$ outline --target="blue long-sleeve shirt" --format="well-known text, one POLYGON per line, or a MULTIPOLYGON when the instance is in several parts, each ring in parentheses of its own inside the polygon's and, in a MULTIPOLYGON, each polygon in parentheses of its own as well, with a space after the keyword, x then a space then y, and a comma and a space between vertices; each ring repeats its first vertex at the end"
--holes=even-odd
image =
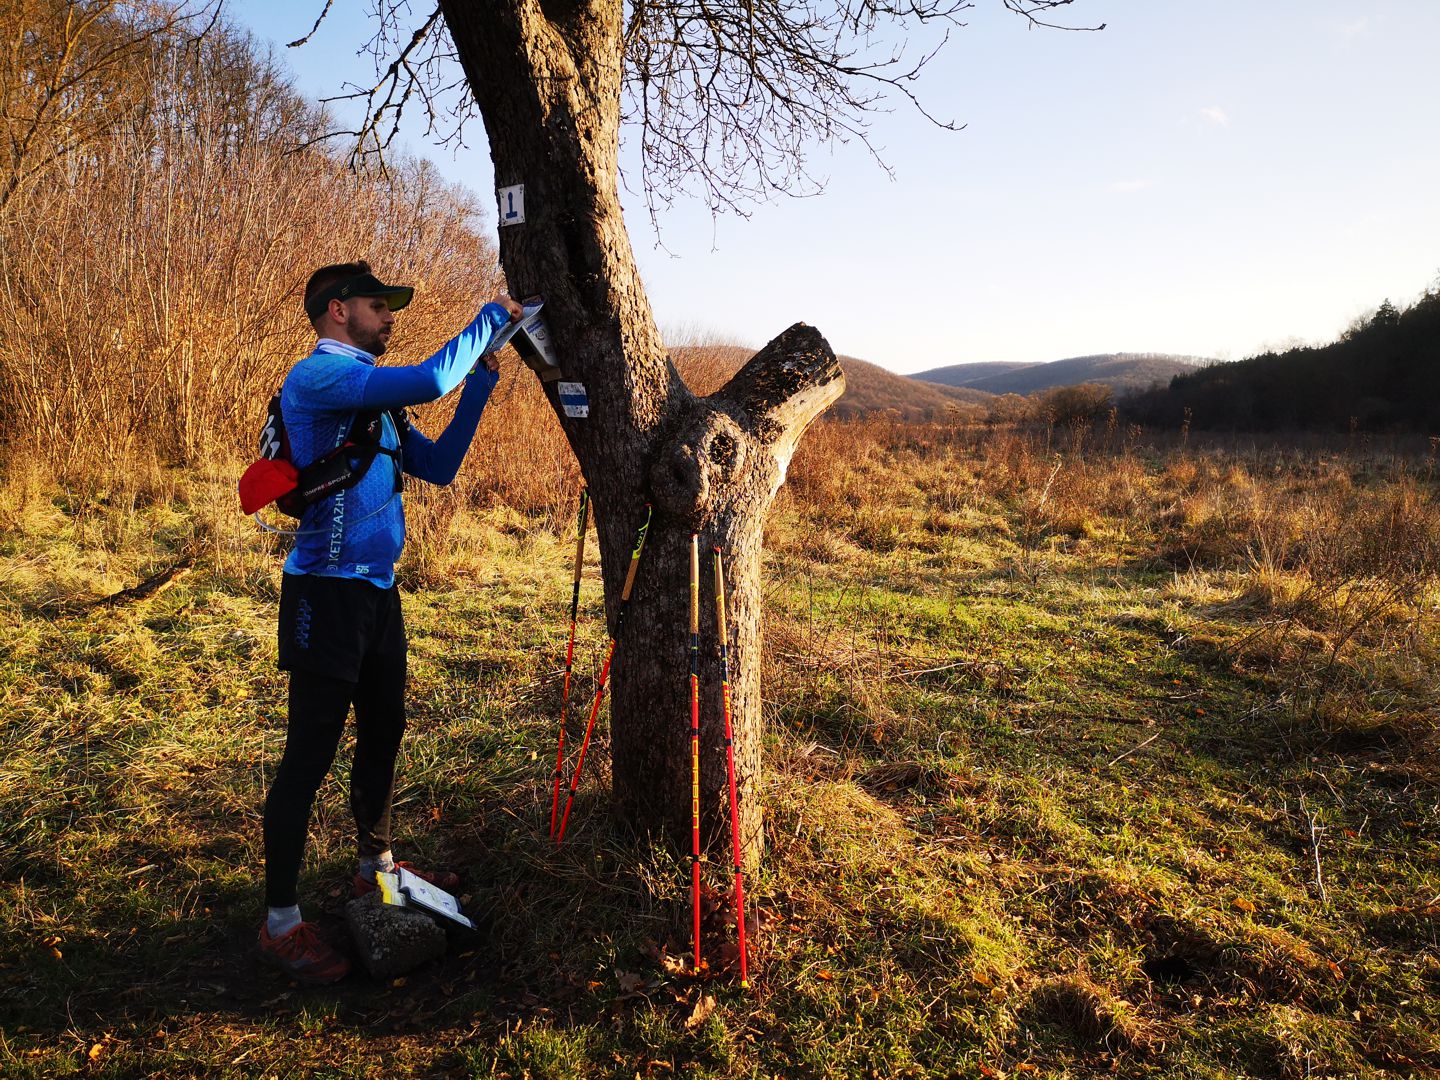
POLYGON ((358 484, 307 507, 298 527, 295 545, 285 563, 285 572, 364 579, 384 589, 394 584, 394 569, 404 545, 405 525, 398 470, 438 485, 454 480, 498 376, 478 362, 496 333, 509 322, 509 313, 499 305, 487 304, 469 325, 426 361, 409 367, 378 368, 372 355, 334 340, 320 339, 313 354, 295 364, 282 386, 281 405, 294 463, 301 469, 343 442, 357 411, 389 410, 436 400, 465 382, 452 422, 435 441, 411 427, 402 442, 388 414, 382 416, 381 447, 401 451, 398 459, 379 454, 358 484))

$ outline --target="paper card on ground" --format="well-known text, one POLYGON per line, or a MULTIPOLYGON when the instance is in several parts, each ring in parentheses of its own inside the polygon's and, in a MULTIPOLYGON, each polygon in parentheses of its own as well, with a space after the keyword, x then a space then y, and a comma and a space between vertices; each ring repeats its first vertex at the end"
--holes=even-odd
POLYGON ((460 912, 459 904, 456 898, 402 867, 397 867, 395 876, 398 880, 398 891, 406 897, 409 902, 432 913, 442 915, 468 928, 474 929, 471 920, 460 912))
POLYGON ((400 890, 399 880, 396 874, 381 871, 376 873, 376 878, 383 902, 390 905, 402 907, 406 906, 406 897, 400 890))

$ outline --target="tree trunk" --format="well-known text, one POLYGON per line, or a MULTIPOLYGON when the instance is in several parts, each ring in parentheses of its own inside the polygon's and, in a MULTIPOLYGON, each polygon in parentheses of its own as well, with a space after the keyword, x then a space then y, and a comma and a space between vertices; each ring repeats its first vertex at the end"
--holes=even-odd
POLYGON ((514 296, 544 295, 546 319, 567 379, 586 385, 590 417, 566 419, 551 383, 546 389, 585 477, 594 507, 608 615, 612 629, 631 550, 648 501, 655 512, 612 671, 611 701, 615 799, 619 816, 641 829, 663 829, 678 842, 690 832, 690 776, 688 670, 690 533, 701 541, 702 829, 709 847, 728 834, 728 801, 711 567, 713 546, 723 547, 732 633, 730 663, 742 833, 751 862, 759 855, 761 563, 763 523, 797 440, 810 421, 843 392, 843 376, 828 345, 815 329, 796 324, 763 349, 720 392, 701 400, 687 390, 666 353, 636 269, 618 198, 622 3, 525 0, 479 4, 442 0, 445 18, 486 126, 499 187, 524 184, 525 223, 500 228, 500 259, 514 296))

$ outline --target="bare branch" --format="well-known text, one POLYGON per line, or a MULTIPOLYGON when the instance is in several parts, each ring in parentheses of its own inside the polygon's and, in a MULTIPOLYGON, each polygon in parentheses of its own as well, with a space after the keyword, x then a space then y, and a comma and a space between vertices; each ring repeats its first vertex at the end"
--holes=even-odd
MULTIPOLYGON (((871 138, 872 118, 898 99, 941 130, 954 131, 964 127, 927 109, 914 87, 977 0, 631 0, 621 35, 625 58, 623 117, 640 151, 639 184, 652 220, 682 194, 698 194, 712 212, 747 213, 748 206, 780 196, 803 197, 821 192, 827 179, 815 171, 811 157, 815 149, 856 142, 887 172, 883 151, 871 138), (942 32, 925 44, 911 41, 911 31, 938 26, 942 32)), ((425 133, 441 144, 463 143, 463 126, 475 113, 463 76, 454 75, 454 50, 438 7, 412 33, 404 30, 410 0, 376 0, 379 28, 367 48, 374 57, 377 81, 368 87, 349 84, 346 92, 327 101, 363 101, 367 114, 356 129, 332 133, 354 138, 353 167, 369 156, 383 161, 407 109, 418 104, 425 118, 425 133)), ((1033 27, 1097 31, 1104 26, 1066 26, 1049 17, 1075 0, 1000 0, 1003 7, 1033 27)))
POLYGON ((306 44, 316 33, 333 6, 334 0, 325 0, 325 5, 316 19, 310 31, 300 38, 287 43, 286 48, 295 48, 306 44))
POLYGON ((1071 4, 1074 0, 1004 0, 1005 8, 1025 18, 1034 27, 1063 30, 1093 32, 1102 31, 1107 27, 1104 23, 1094 26, 1071 26, 1045 21, 1039 18, 1040 14, 1071 4))
POLYGON ((688 187, 698 185, 711 211, 743 211, 743 205, 777 195, 809 195, 824 187, 808 165, 810 146, 858 141, 883 168, 883 157, 869 136, 870 115, 884 110, 886 97, 896 93, 943 130, 958 127, 924 109, 910 87, 949 36, 911 61, 907 44, 880 46, 890 31, 933 22, 962 26, 958 16, 973 5, 969 0, 854 0, 836 5, 810 0, 749 0, 743 7, 704 0, 655 0, 635 7, 626 31, 628 118, 639 131, 647 202, 652 216, 688 187))
POLYGON ((4 216, 13 200, 47 170, 92 144, 125 120, 143 99, 143 88, 131 73, 154 42, 210 15, 212 28, 220 6, 217 0, 161 5, 136 5, 109 0, 86 4, 76 0, 52 0, 29 10, 15 9, 0 15, 9 46, 0 57, 0 217, 4 216))
POLYGON ((468 97, 459 109, 444 104, 466 85, 463 75, 454 74, 454 56, 438 4, 402 42, 401 18, 409 12, 408 0, 379 0, 378 30, 365 47, 375 61, 377 80, 367 87, 347 82, 348 92, 322 99, 323 104, 340 101, 364 101, 364 114, 358 128, 332 131, 327 137, 348 137, 355 140, 349 162, 357 171, 368 157, 374 159, 384 173, 386 152, 399 134, 408 104, 417 97, 424 108, 426 136, 436 135, 442 116, 449 115, 456 120, 452 129, 438 137, 441 144, 459 140, 464 121, 473 107, 468 97))

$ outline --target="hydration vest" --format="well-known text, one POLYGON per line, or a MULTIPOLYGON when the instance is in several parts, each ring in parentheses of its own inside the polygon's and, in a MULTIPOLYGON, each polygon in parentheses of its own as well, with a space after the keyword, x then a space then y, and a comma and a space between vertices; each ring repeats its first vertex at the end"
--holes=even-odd
POLYGON ((341 443, 302 469, 295 466, 281 407, 281 395, 277 391, 270 400, 259 440, 259 457, 247 467, 238 484, 244 513, 253 514, 272 503, 284 514, 299 519, 307 507, 362 480, 377 456, 384 454, 396 462, 396 491, 400 490, 400 451, 382 447, 383 417, 388 411, 402 446, 410 427, 404 409, 357 411, 341 443))

